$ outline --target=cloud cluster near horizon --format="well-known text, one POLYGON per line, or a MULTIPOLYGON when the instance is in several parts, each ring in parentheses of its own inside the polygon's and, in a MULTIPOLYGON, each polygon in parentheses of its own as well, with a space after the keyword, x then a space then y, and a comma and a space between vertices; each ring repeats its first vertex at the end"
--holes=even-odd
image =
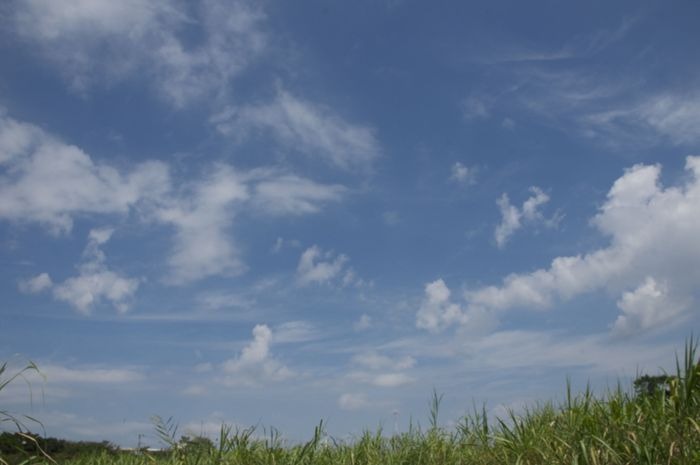
MULTIPOLYGON (((424 303, 418 312, 416 323, 419 328, 435 330, 455 324, 469 325, 476 314, 495 314, 518 309, 548 309, 558 302, 570 300, 580 295, 603 290, 621 295, 618 306, 622 314, 611 324, 614 333, 623 335, 679 323, 697 297, 696 284, 700 278, 696 264, 700 258, 696 244, 700 233, 700 157, 686 157, 686 168, 689 178, 679 186, 663 187, 659 180, 661 169, 659 165, 634 165, 615 181, 598 213, 590 222, 611 242, 607 247, 574 256, 556 257, 549 267, 529 273, 514 273, 505 277, 502 284, 469 289, 464 292, 463 306, 450 301, 450 292, 442 279, 426 285, 424 303)), ((523 205, 523 211, 534 211, 544 197, 535 197, 530 209, 523 205)), ((521 213, 516 211, 513 217, 518 218, 521 213)))

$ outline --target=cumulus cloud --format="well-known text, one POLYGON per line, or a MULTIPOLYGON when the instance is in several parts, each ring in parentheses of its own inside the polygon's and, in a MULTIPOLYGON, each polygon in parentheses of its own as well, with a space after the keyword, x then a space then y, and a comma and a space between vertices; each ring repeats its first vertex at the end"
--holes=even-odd
POLYGON ((622 313, 613 324, 613 332, 620 335, 633 334, 643 330, 662 326, 670 320, 680 316, 683 310, 689 306, 687 301, 679 301, 670 291, 667 283, 658 283, 653 277, 649 277, 638 287, 631 291, 624 292, 617 304, 622 313))
POLYGON ((474 184, 476 181, 476 168, 467 166, 460 162, 455 162, 451 168, 451 173, 450 180, 454 181, 461 184, 468 185, 474 184))
POLYGON ((83 270, 79 276, 68 279, 54 288, 54 297, 70 304, 82 313, 89 314, 93 306, 97 304, 103 299, 109 300, 120 313, 127 312, 130 306, 129 302, 139 287, 139 280, 125 277, 110 270, 97 270, 93 272, 83 270))
POLYGON ((261 169, 248 172, 237 171, 232 166, 220 164, 208 175, 199 180, 179 197, 172 198, 167 204, 156 212, 157 220, 174 226, 176 231, 174 248, 168 261, 171 270, 167 282, 174 284, 184 284, 211 276, 227 275, 234 276, 246 271, 246 267, 232 239, 231 229, 237 213, 246 208, 268 215, 304 215, 318 212, 325 204, 340 200, 345 190, 342 186, 318 184, 308 179, 275 170, 261 169))
POLYGON ((267 38, 262 25, 266 17, 257 3, 243 0, 233 1, 205 0, 188 9, 187 4, 174 0, 168 0, 156 3, 145 0, 128 0, 117 2, 106 0, 73 0, 57 3, 50 0, 32 0, 14 3, 12 14, 17 33, 38 46, 48 60, 56 66, 75 89, 84 92, 99 82, 115 82, 127 79, 147 77, 163 98, 175 106, 182 106, 193 100, 207 95, 224 94, 230 82, 247 68, 248 64, 265 50, 267 38), (194 25, 200 28, 201 34, 196 40, 185 40, 186 31, 194 25))
POLYGON ((50 277, 47 273, 42 273, 34 277, 19 281, 19 288, 21 292, 33 294, 39 293, 52 287, 53 283, 50 277))
MULTIPOLYGON (((55 234, 68 234, 76 218, 92 215, 126 215, 135 211, 140 213, 139 219, 172 225, 175 232, 174 245, 168 258, 169 272, 166 281, 172 284, 185 284, 211 276, 238 275, 246 269, 233 240, 231 230, 235 216, 241 209, 248 208, 265 215, 300 215, 316 213, 329 203, 340 201, 346 192, 344 186, 323 184, 279 170, 269 169, 238 171, 226 164, 216 165, 179 191, 174 191, 168 165, 154 161, 138 164, 128 173, 94 160, 79 148, 65 143, 33 125, 19 122, 0 113, 0 218, 20 223, 33 222, 45 225, 55 234)), ((102 269, 101 274, 75 281, 60 291, 62 298, 76 302, 78 293, 86 299, 81 308, 89 307, 87 289, 104 289, 100 294, 129 293, 132 287, 121 289, 125 283, 114 274, 102 269)), ((28 282, 22 284, 28 292, 31 288, 28 282)))
POLYGON ((451 292, 445 283, 441 278, 425 285, 425 297, 418 311, 416 318, 416 327, 424 329, 433 332, 439 331, 455 323, 465 323, 465 316, 463 310, 460 305, 451 301, 450 298, 451 292))
POLYGON ((80 274, 52 287, 54 298, 67 302, 80 312, 84 314, 89 314, 94 306, 105 300, 109 301, 119 312, 125 312, 129 309, 130 303, 140 284, 138 279, 126 277, 107 268, 105 262, 106 258, 99 246, 107 242, 113 233, 112 229, 99 229, 90 231, 88 244, 84 252, 84 261, 79 265, 80 274))
POLYGON ((55 233, 65 233, 71 231, 74 217, 87 214, 127 214, 131 208, 160 199, 169 189, 169 171, 165 164, 158 162, 148 162, 137 165, 130 173, 122 173, 108 165, 94 162, 90 156, 77 147, 65 143, 33 125, 19 122, 0 114, 0 213, 0 217, 19 222, 33 221, 45 224, 55 233))
POLYGON ((270 349, 274 337, 268 326, 259 324, 254 327, 252 341, 245 346, 238 357, 223 362, 221 366, 222 371, 227 375, 224 381, 226 385, 253 385, 286 380, 294 376, 293 372, 271 356, 270 349))
POLYGON ((592 224, 604 235, 610 238, 609 246, 583 254, 555 258, 549 267, 529 273, 513 274, 506 277, 500 286, 488 286, 465 291, 468 310, 503 311, 514 308, 549 308, 557 301, 565 301, 582 294, 602 289, 618 294, 624 292, 618 304, 623 313, 613 326, 619 332, 641 331, 652 327, 671 324, 697 300, 697 283, 700 279, 700 250, 697 246, 697 239, 700 235, 700 157, 687 157, 686 167, 689 177, 679 186, 663 187, 659 180, 661 167, 657 165, 634 165, 615 181, 598 213, 592 220, 592 224))
POLYGON ((138 279, 127 277, 109 269, 105 264, 106 258, 100 246, 107 242, 113 233, 113 229, 92 229, 89 234, 88 243, 83 253, 83 259, 79 266, 79 275, 69 278, 61 283, 54 284, 50 277, 47 273, 42 273, 33 278, 19 282, 20 291, 28 293, 37 293, 51 289, 55 299, 67 302, 81 313, 88 315, 94 306, 105 300, 109 301, 119 312, 126 312, 129 308, 131 299, 136 292, 140 283, 138 279))
POLYGON ((325 252, 319 247, 314 245, 303 252, 300 258, 297 269, 297 278, 300 285, 319 284, 327 283, 339 276, 344 269, 348 259, 345 255, 336 255, 331 252, 325 252))
POLYGON ((550 200, 549 196, 536 186, 530 187, 531 196, 525 201, 520 209, 512 205, 507 194, 504 192, 497 202, 502 217, 501 222, 496 228, 494 232, 494 237, 499 248, 503 248, 512 235, 523 226, 523 223, 534 223, 540 221, 544 221, 544 218, 539 210, 540 206, 546 203, 550 200))
POLYGON ((219 131, 239 139, 246 137, 255 132, 260 132, 272 135, 283 146, 316 157, 339 168, 349 170, 367 170, 373 161, 382 153, 372 128, 347 122, 330 108, 302 100, 281 89, 270 103, 229 108, 212 119, 219 131))

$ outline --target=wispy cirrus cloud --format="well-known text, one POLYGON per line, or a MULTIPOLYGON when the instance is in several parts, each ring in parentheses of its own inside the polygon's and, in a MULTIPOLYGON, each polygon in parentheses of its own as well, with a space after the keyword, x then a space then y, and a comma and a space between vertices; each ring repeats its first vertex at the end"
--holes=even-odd
POLYGON ((651 145, 694 146, 700 142, 700 135, 696 129, 700 116, 700 98, 693 85, 674 89, 650 87, 647 83, 627 79, 620 81, 610 76, 590 71, 555 70, 543 67, 530 67, 516 71, 511 78, 518 83, 494 99, 491 108, 491 113, 508 116, 515 111, 523 111, 533 116, 541 123, 614 149, 643 147, 651 145))
POLYGON ((258 181, 253 188, 252 201, 256 209, 275 215, 299 215, 315 213, 319 212, 325 204, 341 200, 348 190, 345 186, 334 184, 322 184, 290 173, 274 173, 267 170, 253 172, 253 177, 258 177, 257 173, 269 172, 259 177, 258 181))
POLYGON ((239 140, 260 133, 270 135, 282 145, 286 151, 297 152, 316 158, 343 170, 368 170, 382 152, 373 127, 348 122, 329 107, 304 100, 280 88, 271 102, 229 108, 211 119, 220 132, 239 140))

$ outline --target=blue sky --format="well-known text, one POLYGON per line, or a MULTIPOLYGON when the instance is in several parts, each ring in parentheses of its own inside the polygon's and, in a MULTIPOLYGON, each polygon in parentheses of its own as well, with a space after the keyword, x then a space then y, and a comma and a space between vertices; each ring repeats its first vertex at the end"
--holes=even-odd
POLYGON ((577 390, 589 383, 598 391, 640 373, 672 368, 674 353, 697 326, 700 273, 700 65, 696 55, 698 5, 692 2, 587 2, 446 2, 439 5, 410 1, 336 2, 31 0, 6 2, 0 9, 0 292, 2 296, 0 355, 14 367, 33 359, 47 378, 33 380, 34 402, 21 382, 1 392, 3 405, 39 418, 50 435, 135 445, 138 439, 156 446, 150 416, 174 417, 183 432, 212 433, 221 424, 275 426, 291 440, 305 439, 321 418, 335 437, 350 437, 366 428, 405 429, 411 419, 424 421, 432 389, 445 394, 441 420, 447 427, 482 402, 493 416, 563 394, 567 376, 577 390))

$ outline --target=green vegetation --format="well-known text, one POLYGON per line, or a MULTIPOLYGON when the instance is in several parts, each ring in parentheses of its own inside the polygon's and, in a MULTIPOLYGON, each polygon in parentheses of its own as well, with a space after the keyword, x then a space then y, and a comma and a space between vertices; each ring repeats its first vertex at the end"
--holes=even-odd
MULTIPOLYGON (((275 430, 259 433, 254 429, 235 430, 224 424, 216 441, 203 438, 177 437, 177 427, 172 421, 154 417, 155 431, 168 449, 162 452, 118 451, 106 444, 101 447, 87 444, 70 458, 57 459, 58 463, 70 465, 116 465, 159 464, 183 465, 236 464, 344 465, 493 464, 582 464, 700 464, 700 365, 695 364, 696 345, 691 338, 686 347, 683 359, 677 360, 675 376, 640 376, 634 386, 635 393, 631 394, 618 387, 599 399, 589 390, 575 397, 567 385, 567 399, 560 405, 544 404, 519 414, 513 412, 491 425, 484 410, 464 418, 454 430, 439 427, 438 416, 441 397, 434 393, 430 406, 429 429, 412 428, 406 433, 386 437, 381 430, 365 433, 351 442, 340 442, 325 436, 322 422, 315 430, 311 439, 304 444, 286 445, 275 430)), ((23 459, 13 458, 14 463, 49 463, 49 459, 28 448, 23 459)), ((46 440, 36 439, 36 446, 46 440)))

